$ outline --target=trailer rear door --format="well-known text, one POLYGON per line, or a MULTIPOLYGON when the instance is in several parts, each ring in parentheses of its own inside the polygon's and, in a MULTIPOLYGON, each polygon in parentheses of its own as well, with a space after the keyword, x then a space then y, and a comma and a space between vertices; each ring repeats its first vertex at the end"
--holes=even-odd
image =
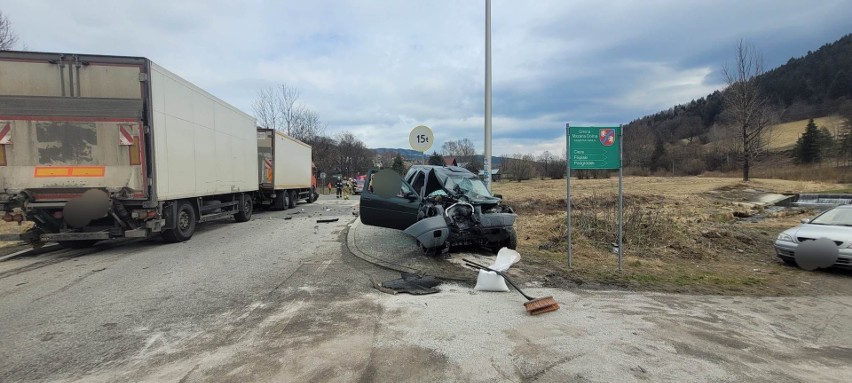
POLYGON ((11 194, 27 189, 41 200, 68 200, 84 188, 104 188, 117 193, 123 198, 144 199, 146 195, 144 112, 146 60, 142 58, 123 58, 107 56, 69 56, 23 52, 0 52, 0 188, 11 194))

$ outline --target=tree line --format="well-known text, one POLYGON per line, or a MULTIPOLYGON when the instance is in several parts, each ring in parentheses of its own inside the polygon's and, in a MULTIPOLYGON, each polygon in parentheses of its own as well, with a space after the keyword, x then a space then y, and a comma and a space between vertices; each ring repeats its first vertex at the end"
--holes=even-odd
POLYGON ((311 146, 313 155, 313 159, 318 171, 331 175, 340 174, 344 177, 353 177, 362 173, 374 165, 375 155, 366 145, 351 132, 345 131, 332 136, 326 133, 327 125, 322 122, 318 114, 300 101, 300 93, 297 88, 287 84, 281 84, 275 87, 267 87, 259 90, 252 106, 257 122, 261 127, 280 131, 311 146))
MULTIPOLYGON (((624 162, 630 173, 642 175, 664 172, 675 175, 693 175, 708 171, 728 172, 740 169, 744 180, 748 180, 752 166, 768 153, 768 149, 774 137, 771 128, 774 124, 818 116, 842 114, 842 110, 852 108, 852 85, 848 73, 852 67, 852 35, 847 35, 839 40, 772 70, 764 72, 760 55, 754 47, 741 41, 737 45, 733 64, 724 67, 723 73, 727 84, 726 88, 699 99, 635 120, 624 127, 625 142, 631 143, 624 147, 624 162)), ((830 143, 823 135, 822 146, 833 160, 844 153, 842 137, 835 133, 830 143)), ((800 154, 790 153, 797 163, 810 163, 808 155, 799 160, 800 154)), ((808 145, 816 141, 817 134, 812 132, 807 135, 808 145)))

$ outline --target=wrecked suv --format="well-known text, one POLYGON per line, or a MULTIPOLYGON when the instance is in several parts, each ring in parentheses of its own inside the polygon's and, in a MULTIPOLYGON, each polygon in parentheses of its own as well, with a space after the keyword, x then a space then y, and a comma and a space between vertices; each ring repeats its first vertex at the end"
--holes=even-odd
POLYGON ((449 251, 450 247, 466 245, 478 245, 487 247, 495 252, 504 247, 515 249, 518 241, 513 226, 516 216, 512 208, 502 203, 501 198, 492 196, 480 178, 466 169, 454 166, 438 166, 414 165, 407 173, 404 180, 398 180, 398 193, 382 195, 372 188, 379 177, 399 177, 390 171, 370 172, 367 177, 367 186, 363 191, 360 204, 360 217, 364 224, 402 230, 416 239, 419 246, 425 253, 443 253, 449 251))

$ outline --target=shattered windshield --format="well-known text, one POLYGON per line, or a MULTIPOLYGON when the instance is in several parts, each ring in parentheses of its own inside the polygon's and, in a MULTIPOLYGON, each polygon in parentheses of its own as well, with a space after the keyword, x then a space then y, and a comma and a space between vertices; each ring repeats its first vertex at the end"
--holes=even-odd
POLYGON ((450 190, 456 191, 456 188, 464 194, 473 197, 491 197, 491 195, 484 184, 480 179, 472 177, 456 176, 449 176, 446 181, 446 188, 450 190))

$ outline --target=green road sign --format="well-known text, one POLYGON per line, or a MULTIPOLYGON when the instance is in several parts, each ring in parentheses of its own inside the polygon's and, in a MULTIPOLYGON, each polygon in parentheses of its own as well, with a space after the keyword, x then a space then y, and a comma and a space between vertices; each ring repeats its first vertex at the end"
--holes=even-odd
POLYGON ((621 136, 620 127, 569 127, 569 142, 568 149, 569 165, 570 169, 617 169, 621 168, 620 148, 619 148, 621 136))

